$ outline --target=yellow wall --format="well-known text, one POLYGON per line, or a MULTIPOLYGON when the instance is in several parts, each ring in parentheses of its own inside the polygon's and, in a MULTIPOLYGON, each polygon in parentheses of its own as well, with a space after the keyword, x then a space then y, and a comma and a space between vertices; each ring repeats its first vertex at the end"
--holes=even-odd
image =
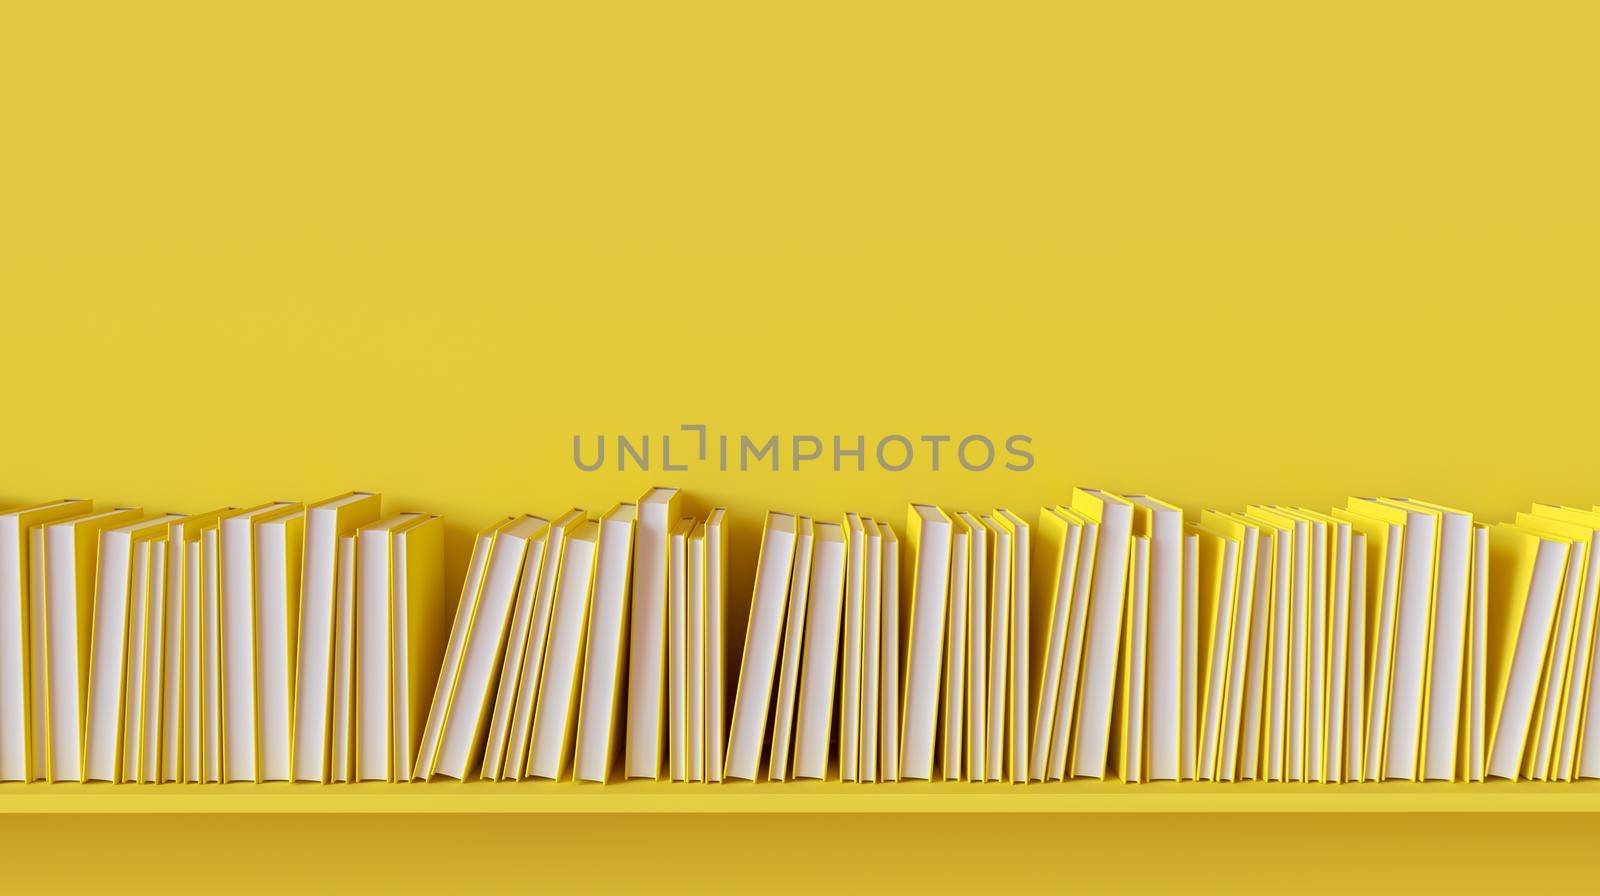
POLYGON ((163 510, 327 495, 358 486, 448 518, 457 571, 468 530, 508 512, 603 508, 660 480, 690 487, 696 506, 731 504, 744 567, 764 508, 833 515, 848 507, 902 521, 907 499, 1029 510, 1080 483, 1151 492, 1193 507, 1259 500, 1326 505, 1350 493, 1413 493, 1501 518, 1530 501, 1597 502, 1593 417, 1596 268, 1592 233, 1600 176, 1591 3, 1410 3, 807 3, 448 4, 380 2, 10 4, 0 15, 0 333, 7 372, 0 502, 80 495, 163 510), (729 433, 1030 433, 1037 464, 1028 472, 579 473, 569 459, 573 433, 657 433, 698 421, 729 433))

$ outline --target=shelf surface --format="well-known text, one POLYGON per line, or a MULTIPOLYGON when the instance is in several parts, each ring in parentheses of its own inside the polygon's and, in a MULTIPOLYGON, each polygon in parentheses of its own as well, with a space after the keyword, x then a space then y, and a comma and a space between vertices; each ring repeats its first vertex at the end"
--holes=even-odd
POLYGON ((1600 812, 1600 781, 1569 783, 1498 782, 1470 784, 1396 782, 1352 785, 1159 783, 1136 785, 1091 781, 1026 786, 920 782, 862 785, 835 782, 690 784, 632 781, 604 785, 542 782, 435 782, 424 784, 313 785, 284 783, 212 785, 0 784, 0 813, 923 813, 1344 813, 1359 812, 1457 813, 1600 812))

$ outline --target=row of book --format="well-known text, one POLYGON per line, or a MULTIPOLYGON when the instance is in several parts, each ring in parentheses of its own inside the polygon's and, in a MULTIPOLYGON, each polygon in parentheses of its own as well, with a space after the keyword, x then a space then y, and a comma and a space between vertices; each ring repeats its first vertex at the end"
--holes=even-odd
POLYGON ((769 512, 760 535, 747 613, 731 599, 728 512, 688 518, 678 489, 656 488, 593 519, 586 511, 507 517, 477 533, 455 605, 445 584, 443 521, 427 513, 383 514, 379 495, 354 492, 309 505, 290 501, 190 515, 95 509, 89 500, 54 501, 0 513, 0 781, 186 782, 662 779, 676 781, 829 779, 1036 782, 1113 777, 1126 781, 1568 780, 1600 776, 1600 701, 1593 671, 1600 592, 1600 511, 1540 504, 1506 522, 1487 526, 1463 511, 1411 499, 1354 498, 1329 512, 1267 504, 1194 515, 1154 498, 1086 488, 1028 518, 1004 508, 980 514, 912 504, 901 537, 890 523, 849 512, 836 522, 769 512))

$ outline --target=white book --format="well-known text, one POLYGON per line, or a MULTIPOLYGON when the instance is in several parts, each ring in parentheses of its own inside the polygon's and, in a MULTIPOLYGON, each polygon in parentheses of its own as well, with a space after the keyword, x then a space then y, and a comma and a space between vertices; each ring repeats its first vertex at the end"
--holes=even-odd
POLYGON ((83 772, 84 780, 116 782, 135 779, 138 770, 130 765, 124 778, 121 752, 128 696, 125 687, 128 676, 129 651, 135 646, 142 646, 145 617, 133 615, 144 606, 145 594, 136 592, 135 553, 142 549, 148 563, 148 541, 164 533, 173 516, 140 521, 102 531, 99 536, 98 565, 95 586, 92 650, 89 666, 83 772))
POLYGON ((1146 733, 1149 755, 1145 769, 1150 780, 1178 780, 1180 772, 1183 612, 1182 602, 1183 548, 1183 514, 1182 509, 1149 496, 1128 495, 1127 500, 1147 510, 1150 515, 1149 577, 1150 597, 1149 625, 1148 722, 1146 733))
POLYGON ((1491 655, 1494 664, 1488 669, 1488 706, 1492 709, 1486 776, 1515 780, 1521 771, 1545 660, 1549 647, 1558 604, 1565 582, 1571 541, 1543 536, 1512 524, 1499 524, 1489 530, 1489 567, 1491 571, 1488 594, 1490 618, 1502 621, 1506 626, 1493 634, 1498 647, 1491 655))
POLYGON ((1338 783, 1343 780, 1345 737, 1346 688, 1350 682, 1346 673, 1350 655, 1351 561, 1351 528, 1348 523, 1337 522, 1328 524, 1334 547, 1328 611, 1327 698, 1325 704, 1323 763, 1318 780, 1327 783, 1338 783))
POLYGON ((358 561, 356 534, 338 536, 337 553, 337 578, 334 597, 334 616, 335 620, 331 693, 329 764, 331 781, 338 783, 354 781, 354 727, 356 592, 358 561))
POLYGON ((1245 514, 1240 517, 1257 529, 1256 569, 1249 621, 1249 635, 1246 657, 1247 665, 1239 757, 1239 779, 1254 780, 1262 778, 1262 725, 1268 709, 1266 698, 1268 682, 1268 631, 1277 583, 1274 566, 1278 541, 1278 528, 1245 514))
POLYGON ((690 637, 689 540, 698 524, 692 519, 679 520, 669 535, 668 560, 668 710, 669 770, 670 780, 678 782, 690 780, 689 734, 690 692, 690 637))
POLYGON ((1229 627, 1228 663, 1218 776, 1219 780, 1232 781, 1238 778, 1240 747, 1249 646, 1257 585, 1256 581, 1259 529, 1247 523, 1242 526, 1238 575, 1239 583, 1229 627))
POLYGON ((1456 776, 1464 673, 1466 656, 1473 523, 1471 514, 1421 502, 1408 502, 1434 512, 1439 520, 1438 557, 1435 571, 1432 628, 1427 683, 1426 715, 1423 734, 1424 754, 1421 758, 1421 777, 1425 780, 1453 780, 1456 776))
POLYGON ((1241 546, 1240 541, 1218 532, 1202 530, 1200 534, 1200 573, 1202 629, 1201 634, 1204 659, 1202 711, 1199 732, 1199 755, 1197 763, 1197 778, 1202 781, 1217 780, 1223 723, 1227 666, 1230 643, 1231 624, 1238 594, 1241 546))
POLYGON ((959 511, 968 535, 967 580, 967 649, 966 672, 965 780, 981 782, 987 780, 988 694, 988 659, 990 600, 989 555, 990 549, 989 528, 984 522, 966 511, 959 511))
MULTIPOLYGON (((1486 758, 1488 713, 1486 693, 1487 683, 1486 673, 1488 633, 1488 583, 1489 579, 1488 526, 1474 524, 1473 545, 1472 590, 1469 684, 1471 692, 1468 708, 1467 743, 1467 781, 1483 781, 1486 758)), ((1596 759, 1600 761, 1600 737, 1593 740, 1585 738, 1582 762, 1588 763, 1590 749, 1595 749, 1596 759)), ((1593 698, 1586 705, 1587 713, 1600 713, 1593 698)), ((1596 677, 1591 670, 1591 697, 1596 677)), ((1600 763, 1588 767, 1600 774, 1600 763)), ((1585 723, 1595 717, 1586 715, 1585 723)))
POLYGON ((618 721, 622 714, 623 669, 637 509, 633 503, 621 503, 605 514, 600 522, 592 601, 587 636, 579 713, 574 777, 578 780, 603 783, 609 780, 616 749, 618 721))
POLYGON ((980 519, 987 530, 987 540, 991 548, 986 564, 990 572, 986 685, 985 770, 983 781, 999 781, 1004 777, 1007 754, 1005 735, 1010 720, 1007 681, 1010 654, 1012 577, 1013 570, 1011 533, 991 516, 987 515, 980 519))
POLYGON ((876 521, 868 516, 862 519, 864 533, 863 556, 863 606, 860 738, 858 780, 868 783, 879 781, 880 679, 882 668, 882 537, 876 521))
POLYGON ((878 522, 882 540, 881 587, 882 622, 880 639, 881 647, 880 693, 879 700, 880 743, 879 779, 885 781, 899 781, 901 776, 901 763, 899 738, 901 727, 900 624, 901 620, 899 592, 901 560, 899 543, 889 523, 878 522))
POLYGON ((1199 738, 1200 666, 1199 659, 1198 534, 1186 533, 1184 539, 1183 564, 1183 647, 1180 734, 1180 780, 1195 780, 1199 738))
POLYGON ((292 779, 291 767, 293 698, 295 687, 295 659, 298 642, 305 513, 301 505, 292 505, 272 514, 261 515, 254 520, 253 551, 256 668, 255 685, 259 779, 265 781, 284 781, 292 779))
POLYGON ((1390 507, 1398 507, 1404 514, 1404 541, 1391 676, 1384 762, 1384 779, 1414 780, 1418 775, 1423 706, 1426 694, 1427 647, 1435 571, 1434 562, 1438 545, 1438 516, 1422 510, 1409 509, 1394 502, 1381 502, 1390 507))
POLYGON ((396 641, 391 627, 400 621, 393 614, 392 592, 394 583, 393 532, 420 521, 422 514, 404 512, 360 527, 356 532, 356 561, 353 743, 356 781, 387 781, 396 777, 392 762, 394 728, 392 690, 396 682, 392 675, 392 651, 396 641))
POLYGON ((1363 722, 1366 716, 1364 699, 1367 649, 1367 602, 1368 592, 1366 535, 1352 530, 1350 556, 1350 608, 1345 715, 1344 782, 1364 780, 1364 754, 1365 744, 1363 722))
MULTIPOLYGON (((1027 523, 1006 509, 999 509, 997 514, 1011 530, 1012 540, 1011 654, 1007 666, 1008 729, 1007 734, 1007 766, 1009 780, 1013 783, 1026 783, 1028 778, 1029 754, 1030 715, 1034 693, 1030 659, 1032 610, 1030 589, 1032 564, 1031 559, 1031 531, 1027 523)), ((937 624, 943 628, 942 610, 937 624)), ((931 739, 929 743, 930 763, 932 746, 931 739)))
POLYGON ((180 520, 170 523, 165 553, 166 563, 162 634, 163 648, 160 661, 161 690, 159 731, 160 735, 160 757, 159 782, 177 782, 182 779, 183 743, 183 700, 184 612, 183 583, 186 572, 185 543, 180 520))
POLYGON ((222 714, 221 691, 222 684, 221 635, 220 521, 202 529, 200 547, 201 580, 200 585, 200 664, 202 731, 202 779, 204 783, 214 783, 222 781, 222 714))
POLYGON ((726 751, 727 709, 726 705, 727 679, 727 633, 728 531, 726 508, 714 508, 707 517, 705 551, 706 681, 705 688, 704 739, 706 746, 706 781, 720 782, 723 778, 726 751))
MULTIPOLYGON (((518 706, 519 690, 530 647, 536 642, 542 648, 544 629, 536 640, 531 632, 552 531, 548 526, 536 532, 528 539, 526 553, 507 634, 504 657, 501 664, 493 711, 485 745, 480 777, 485 780, 513 779, 517 777, 523 755, 520 745, 526 741, 526 726, 520 729, 517 737, 513 738, 513 724, 518 706), (507 762, 509 753, 515 753, 517 759, 507 762)), ((541 620, 548 621, 548 602, 542 608, 541 620)))
POLYGON ((546 650, 560 564, 568 532, 587 518, 582 509, 573 509, 551 523, 547 536, 542 539, 537 535, 530 541, 521 590, 533 589, 532 613, 527 628, 515 696, 515 704, 506 741, 501 777, 518 780, 523 776, 546 650), (531 575, 537 558, 539 567, 537 577, 531 575))
POLYGON ((30 599, 30 581, 33 576, 29 545, 30 528, 89 512, 91 503, 74 498, 47 502, 0 513, 0 781, 31 781, 43 777, 44 764, 42 743, 44 694, 43 655, 32 650, 34 643, 42 643, 42 612, 29 612, 36 605, 30 599))
POLYGON ((328 780, 335 618, 335 597, 338 585, 338 538, 378 519, 381 497, 370 493, 352 492, 308 505, 304 522, 301 582, 293 712, 293 780, 317 783, 328 780))
MULTIPOLYGON (((951 521, 937 506, 914 504, 909 508, 907 525, 912 567, 911 599, 901 740, 899 778, 925 781, 932 778, 947 604, 951 563, 951 521)), ((1021 736, 1025 737, 1026 712, 1024 708, 1021 736)), ((1021 688, 1026 694, 1026 674, 1021 688)))
POLYGON ((795 728, 793 776, 797 778, 824 779, 828 770, 830 738, 834 713, 833 701, 837 686, 846 560, 846 543, 842 528, 838 524, 817 522, 814 527, 810 585, 807 596, 801 681, 795 728))
POLYGON ((274 502, 223 517, 220 521, 219 553, 221 690, 223 782, 261 780, 257 751, 258 727, 255 602, 254 540, 256 519, 277 513, 295 505, 290 502, 274 502))
POLYGON ((142 674, 146 626, 146 611, 152 574, 152 540, 145 539, 134 542, 130 593, 126 609, 126 644, 123 667, 118 684, 125 696, 121 724, 116 736, 116 744, 120 753, 113 779, 119 782, 137 782, 140 776, 140 751, 142 744, 143 702, 145 693, 142 684, 142 674))
POLYGON ((971 531, 961 513, 953 518, 950 588, 950 619, 946 635, 946 662, 943 685, 943 711, 941 717, 941 760, 943 781, 956 781, 965 779, 966 710, 967 706, 968 615, 970 608, 970 559, 971 531))
POLYGON ((686 556, 687 564, 687 651, 685 736, 686 744, 687 780, 693 782, 705 781, 705 695, 706 646, 705 641, 705 523, 696 524, 688 539, 686 556))
POLYGON ((474 770, 473 760, 480 757, 487 729, 489 704, 505 648, 512 604, 522 573, 530 540, 549 524, 545 519, 524 514, 496 531, 465 641, 432 768, 430 773, 463 781, 474 770))
POLYGON ((847 561, 846 570, 839 717, 839 764, 841 781, 857 781, 859 772, 860 713, 861 707, 861 671, 863 647, 863 612, 865 585, 865 533, 859 514, 846 512, 844 529, 847 542, 847 561))
POLYGON ((183 611, 182 683, 183 720, 183 782, 199 783, 203 778, 202 713, 203 693, 201 667, 201 632, 202 550, 200 537, 183 541, 184 562, 185 566, 182 591, 183 611))
POLYGON ((726 777, 741 780, 755 780, 764 741, 778 651, 795 552, 795 518, 787 514, 769 512, 764 527, 743 651, 723 773, 726 777))
POLYGON ((814 535, 814 525, 808 517, 797 517, 795 559, 788 600, 779 672, 779 683, 775 705, 768 778, 772 781, 789 780, 799 690, 802 652, 811 576, 814 535))
POLYGON ((1066 507, 1058 507, 1057 511, 1065 518, 1075 521, 1081 530, 1077 542, 1074 579, 1068 601, 1068 613, 1063 645, 1061 668, 1056 692, 1046 780, 1059 781, 1066 777, 1075 723, 1084 645, 1095 558, 1098 546, 1099 526, 1083 515, 1066 507))
POLYGON ((1147 670, 1148 666, 1150 598, 1149 579, 1150 541, 1149 537, 1135 536, 1132 541, 1132 555, 1128 602, 1129 622, 1126 648, 1127 654, 1126 698, 1123 736, 1119 747, 1123 752, 1122 779, 1131 783, 1148 780, 1144 767, 1144 756, 1147 670))
POLYGON ((1075 488, 1072 508, 1100 524, 1088 615, 1071 773, 1076 777, 1104 778, 1106 772, 1112 710, 1117 674, 1117 663, 1128 573, 1133 506, 1118 497, 1095 489, 1075 488))
POLYGON ((598 523, 586 521, 573 528, 567 535, 552 613, 549 638, 533 724, 526 774, 538 778, 561 780, 565 774, 575 738, 575 717, 579 700, 578 687, 584 663, 585 634, 590 610, 599 534, 598 523))
POLYGON ((660 778, 664 748, 667 636, 667 558, 669 534, 680 516, 681 498, 677 488, 654 488, 639 500, 633 580, 633 605, 629 638, 627 742, 625 760, 626 778, 660 778))
POLYGON ((143 717, 140 726, 140 743, 138 782, 143 783, 160 783, 161 761, 165 640, 165 606, 167 559, 169 540, 164 535, 152 541, 146 602, 145 647, 140 674, 144 694, 142 704, 143 717))
MULTIPOLYGON (((514 520, 507 517, 477 533, 451 627, 450 633, 412 775, 413 779, 427 780, 432 776, 440 742, 451 703, 457 677, 490 557, 497 532, 514 520)), ((353 535, 349 557, 352 569, 354 565, 353 535)), ((340 733, 336 725, 334 736, 339 737, 340 733)), ((341 553, 341 569, 346 555, 341 553)), ((341 537, 341 552, 344 548, 344 541, 341 537)))

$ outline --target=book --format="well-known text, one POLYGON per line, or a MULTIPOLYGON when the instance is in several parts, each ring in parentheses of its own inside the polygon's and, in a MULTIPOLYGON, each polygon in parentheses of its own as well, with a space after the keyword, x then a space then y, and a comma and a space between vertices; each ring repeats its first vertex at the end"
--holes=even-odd
MULTIPOLYGON (((508 628, 480 770, 481 780, 514 779, 518 777, 527 733, 527 725, 515 726, 525 664, 536 671, 539 660, 527 664, 529 650, 541 651, 549 614, 549 601, 540 602, 541 580, 550 571, 553 588, 553 563, 547 571, 549 543, 557 526, 545 526, 529 536, 508 628), (541 621, 540 636, 535 640, 532 630, 536 607, 541 621)), ((525 721, 531 717, 531 710, 520 717, 525 721)), ((577 520, 569 514, 568 521, 577 520)))
POLYGON ((391 656, 392 781, 410 781, 426 718, 426 710, 448 634, 449 610, 444 582, 444 522, 434 514, 422 514, 420 518, 391 532, 391 631, 393 636, 391 656))
POLYGON ((1146 679, 1149 641, 1148 630, 1150 603, 1149 578, 1150 537, 1136 535, 1133 539, 1127 603, 1127 623, 1122 670, 1120 722, 1116 747, 1119 780, 1135 783, 1150 780, 1144 765, 1145 755, 1146 679))
POLYGON ((143 690, 137 763, 139 783, 160 783, 162 770, 163 721, 164 709, 164 673, 166 642, 166 608, 169 537, 165 532, 150 542, 150 572, 147 584, 144 648, 139 678, 143 690))
POLYGON ((1259 529, 1236 514, 1227 514, 1218 524, 1225 524, 1238 539, 1240 545, 1237 592, 1228 628, 1225 692, 1219 746, 1217 780, 1232 781, 1239 777, 1240 758, 1248 664, 1248 654, 1257 588, 1256 574, 1258 569, 1259 529))
POLYGON ((627 741, 625 753, 625 775, 630 778, 661 778, 665 753, 665 716, 667 624, 666 588, 668 536, 681 515, 681 495, 677 488, 653 488, 639 499, 632 587, 632 613, 629 636, 627 741))
MULTIPOLYGON (((1437 519, 1438 541, 1426 677, 1426 693, 1419 775, 1424 780, 1453 780, 1456 776, 1462 684, 1466 654, 1468 615, 1468 590, 1470 586, 1473 517, 1470 513, 1414 499, 1405 499, 1405 506, 1422 508, 1437 519)), ((1555 708, 1559 708, 1564 695, 1557 689, 1555 708)), ((1584 538, 1592 537, 1592 530, 1582 530, 1584 538)))
POLYGON ((926 781, 932 777, 945 625, 951 562, 951 520, 944 511, 931 505, 913 504, 908 510, 907 531, 911 569, 909 618, 899 777, 926 781))
POLYGON ((900 582, 902 559, 899 541, 889 523, 878 521, 883 559, 881 565, 881 605, 882 617, 880 641, 879 706, 880 745, 879 776, 882 781, 893 782, 901 779, 900 735, 901 727, 901 632, 905 619, 900 610, 900 582))
POLYGON ((1065 779, 1068 773, 1077 710, 1095 555, 1098 547, 1099 526, 1087 517, 1068 507, 1058 505, 1054 509, 1056 513, 1079 529, 1079 534, 1073 586, 1068 600, 1066 625, 1063 634, 1062 660, 1053 713, 1046 780, 1057 781, 1065 779))
POLYGON ((1088 612, 1078 708, 1071 759, 1072 776, 1104 779, 1109 759, 1110 726, 1116 678, 1121 623, 1124 614, 1132 522, 1132 505, 1116 495, 1093 488, 1076 488, 1072 497, 1072 509, 1098 524, 1099 529, 1088 612))
POLYGON ((1364 536, 1366 545, 1366 641, 1368 646, 1364 674, 1366 697, 1364 717, 1364 755, 1360 780, 1369 781, 1382 780, 1385 754, 1387 719, 1399 592, 1401 562, 1404 548, 1404 528, 1399 522, 1350 509, 1334 509, 1333 516, 1349 523, 1354 531, 1364 536))
POLYGON ((590 612, 598 549, 599 524, 586 520, 573 528, 566 537, 553 607, 525 774, 533 777, 559 781, 565 778, 573 749, 579 700, 578 686, 583 672, 585 637, 590 612))
POLYGON ((1590 562, 1587 553, 1591 533, 1579 527, 1565 526, 1556 521, 1519 512, 1516 519, 1517 526, 1543 535, 1562 538, 1569 542, 1569 555, 1557 602, 1552 630, 1532 714, 1529 749, 1525 753, 1521 777, 1531 780, 1540 781, 1549 779, 1568 667, 1567 660, 1574 637, 1586 566, 1590 562))
POLYGON ((727 621, 728 611, 727 593, 729 577, 728 526, 726 508, 714 508, 707 517, 704 549, 706 652, 704 734, 706 754, 706 780, 713 783, 723 780, 726 749, 725 733, 728 729, 727 696, 729 677, 727 673, 728 637, 727 621))
POLYGON ((707 722, 705 712, 706 685, 705 554, 705 522, 700 520, 691 531, 686 546, 686 705, 684 728, 686 743, 686 780, 696 782, 706 781, 706 734, 707 722))
POLYGON ((521 579, 531 540, 550 524, 538 516, 522 515, 496 530, 484 570, 482 584, 467 622, 468 628, 445 713, 437 749, 426 777, 442 776, 464 781, 472 771, 482 771, 473 761, 481 761, 487 736, 489 704, 505 652, 513 599, 521 579))
POLYGON ((847 549, 839 714, 839 773, 842 781, 857 781, 859 773, 861 686, 864 635, 863 630, 865 587, 865 531, 860 515, 848 511, 843 518, 847 549))
POLYGON ((135 676, 135 694, 128 694, 129 667, 142 667, 142 648, 146 622, 144 610, 148 596, 148 542, 166 533, 169 522, 182 516, 171 515, 145 519, 100 531, 95 580, 83 753, 83 780, 113 782, 138 779, 138 767, 124 764, 123 747, 129 697, 135 701, 134 728, 136 733, 143 720, 136 710, 142 700, 141 677, 135 676))
MULTIPOLYGON (((45 693, 33 718, 44 729, 45 741, 42 747, 45 778, 51 782, 83 780, 84 770, 84 739, 90 677, 91 635, 97 584, 96 575, 101 532, 136 522, 143 516, 139 508, 121 508, 49 521, 30 529, 30 570, 38 571, 30 586, 30 602, 42 618, 41 642, 31 647, 44 661, 42 670, 45 693)), ((118 663, 108 672, 120 687, 124 665, 118 663)), ((114 588, 118 578, 108 578, 114 588)))
POLYGON ((668 551, 668 706, 669 768, 670 780, 679 782, 690 780, 690 635, 689 540, 699 523, 693 519, 680 519, 669 534, 668 551))
POLYGON ((600 519, 591 611, 588 628, 578 721, 574 775, 577 780, 604 783, 610 780, 624 702, 621 698, 624 668, 637 506, 631 503, 617 504, 600 519))
MULTIPOLYGON (((1471 623, 1469 671, 1468 675, 1469 697, 1465 705, 1466 722, 1464 726, 1466 746, 1461 752, 1465 762, 1462 778, 1468 781, 1482 781, 1485 771, 1488 717, 1487 676, 1488 622, 1488 526, 1475 522, 1473 533, 1473 566, 1470 615, 1471 623)), ((1587 758, 1580 746, 1580 763, 1587 758)), ((1586 725, 1588 708, 1595 705, 1589 701, 1586 705, 1586 725)), ((1580 777, 1584 767, 1580 764, 1580 777)))
POLYGON ((120 668, 110 673, 124 697, 112 750, 117 757, 114 781, 138 782, 141 775, 141 759, 144 688, 142 676, 146 629, 146 614, 151 586, 157 575, 153 548, 156 538, 151 538, 134 544, 130 591, 125 609, 126 619, 124 630, 125 649, 120 668))
MULTIPOLYGON (((215 521, 202 527, 199 550, 200 576, 199 610, 200 622, 199 664, 201 696, 201 779, 204 784, 221 782, 223 773, 222 746, 221 601, 219 548, 221 519, 244 511, 235 510, 223 514, 215 521)), ((351 563, 353 568, 353 546, 351 563)))
POLYGON ((959 510, 957 514, 968 536, 966 565, 967 621, 966 691, 964 780, 979 782, 987 780, 988 694, 988 660, 990 600, 990 585, 988 561, 990 551, 989 530, 987 524, 969 512, 959 510))
POLYGON ((261 781, 258 759, 258 720, 255 598, 256 588, 254 544, 257 518, 272 516, 295 506, 293 502, 269 502, 219 519, 219 625, 222 782, 261 781))
MULTIPOLYGON (((1036 694, 1030 691, 1034 681, 1030 671, 1031 628, 1033 621, 1030 587, 1032 562, 1031 557, 1031 527, 1008 509, 996 510, 996 518, 1009 532, 1012 545, 1012 573, 1010 654, 1006 665, 1007 687, 1006 765, 1008 780, 1012 783, 1026 783, 1028 775, 1029 761, 1030 709, 1036 694)), ((935 623, 942 626, 942 618, 935 623)))
MULTIPOLYGON (((432 775, 471 627, 474 614, 497 533, 517 518, 506 517, 479 531, 475 538, 460 597, 453 615, 449 636, 435 687, 412 775, 413 779, 427 780, 432 775)), ((351 538, 350 565, 354 567, 353 535, 351 538)), ((339 737, 341 733, 336 723, 334 737, 339 737)), ((345 543, 341 537, 341 550, 345 543)))
POLYGON ((330 720, 329 772, 332 782, 343 783, 355 780, 354 718, 355 714, 356 589, 358 565, 357 539, 354 532, 337 537, 337 578, 335 596, 335 621, 330 720))
POLYGON ((1578 776, 1579 756, 1583 744, 1589 742, 1586 732, 1594 729, 1596 738, 1600 738, 1600 728, 1588 729, 1585 710, 1586 700, 1593 686, 1593 661, 1596 639, 1597 592, 1600 588, 1600 513, 1553 505, 1535 504, 1532 509, 1533 515, 1569 525, 1573 540, 1586 542, 1584 575, 1580 601, 1578 605, 1575 635, 1566 662, 1566 685, 1561 708, 1559 746, 1553 761, 1552 778, 1568 782, 1578 776))
POLYGON ((985 684, 986 723, 984 735, 985 781, 1000 781, 1005 777, 1008 754, 1006 736, 1010 719, 1008 680, 1011 652, 1011 606, 1013 565, 1011 531, 990 515, 985 515, 979 519, 987 531, 986 540, 989 550, 985 563, 989 576, 989 605, 988 609, 985 684))
POLYGON ((361 526, 355 531, 356 547, 355 634, 353 672, 353 747, 356 781, 391 781, 403 776, 396 775, 394 741, 395 649, 400 641, 397 628, 401 618, 395 615, 395 574, 405 572, 394 564, 395 532, 424 521, 423 513, 399 513, 361 526))
POLYGON ((305 512, 303 505, 294 504, 253 519, 254 580, 255 692, 259 778, 264 781, 291 780, 292 721, 296 655, 301 597, 305 512))
POLYGON ((781 782, 789 779, 800 681, 801 661, 810 586, 815 528, 811 518, 800 516, 796 518, 795 558, 786 611, 779 672, 779 682, 774 708, 768 780, 781 782))
POLYGON ((350 492, 308 505, 304 521, 303 562, 296 652, 293 727, 293 780, 309 782, 328 782, 335 617, 335 599, 339 577, 339 538, 379 518, 382 497, 372 493, 350 492))
POLYGON ((946 660, 943 677, 940 741, 941 776, 944 781, 966 780, 965 758, 968 661, 968 615, 970 608, 970 558, 971 528, 962 513, 952 514, 949 622, 946 632, 946 660))
POLYGON ((1274 665, 1271 651, 1273 622, 1284 615, 1279 602, 1285 602, 1288 588, 1288 541, 1279 527, 1246 512, 1236 515, 1238 520, 1257 529, 1256 569, 1250 617, 1246 664, 1245 690, 1240 734, 1238 779, 1257 780, 1264 778, 1270 727, 1276 723, 1281 756, 1281 702, 1274 713, 1273 694, 1274 685, 1282 683, 1271 678, 1274 665))
POLYGON ((1507 522, 1489 528, 1489 578, 1486 598, 1489 636, 1486 654, 1486 696, 1491 709, 1487 737, 1486 777, 1515 779, 1521 771, 1538 692, 1556 616, 1557 605, 1565 581, 1572 542, 1559 537, 1537 533, 1507 522))
POLYGON ((35 574, 30 563, 29 539, 32 528, 90 513, 93 503, 80 499, 59 499, 0 512, 0 781, 32 781, 44 778, 44 711, 46 678, 43 671, 44 653, 33 649, 35 645, 42 645, 43 608, 31 600, 30 583, 35 574))
POLYGON ((1126 495, 1126 499, 1134 506, 1136 525, 1149 540, 1149 581, 1150 597, 1149 624, 1148 715, 1147 735, 1149 755, 1146 769, 1150 780, 1176 780, 1180 777, 1183 609, 1182 605, 1183 511, 1179 507, 1148 495, 1126 495))
POLYGON ((723 773, 726 777, 741 780, 755 780, 765 736, 778 650, 795 553, 796 519, 788 514, 769 512, 764 525, 728 738, 727 753, 723 773))
POLYGON ((830 739, 834 714, 834 697, 837 686, 847 558, 846 536, 841 525, 817 521, 813 526, 813 542, 809 588, 807 593, 801 680, 795 727, 793 777, 823 780, 828 772, 830 739))
POLYGON ((883 572, 882 534, 875 519, 863 516, 863 581, 860 740, 858 749, 859 763, 858 781, 871 783, 879 781, 881 674, 883 670, 883 606, 882 602, 883 572))
POLYGON ((1231 628, 1239 586, 1241 539, 1221 522, 1218 512, 1208 510, 1192 531, 1199 536, 1199 618, 1202 662, 1200 723, 1198 733, 1197 779, 1202 781, 1219 780, 1221 745, 1231 628))
POLYGON ((1184 535, 1183 564, 1183 636, 1182 687, 1180 729, 1180 780, 1195 780, 1197 775, 1200 699, 1200 649, 1198 533, 1186 528, 1184 535))

